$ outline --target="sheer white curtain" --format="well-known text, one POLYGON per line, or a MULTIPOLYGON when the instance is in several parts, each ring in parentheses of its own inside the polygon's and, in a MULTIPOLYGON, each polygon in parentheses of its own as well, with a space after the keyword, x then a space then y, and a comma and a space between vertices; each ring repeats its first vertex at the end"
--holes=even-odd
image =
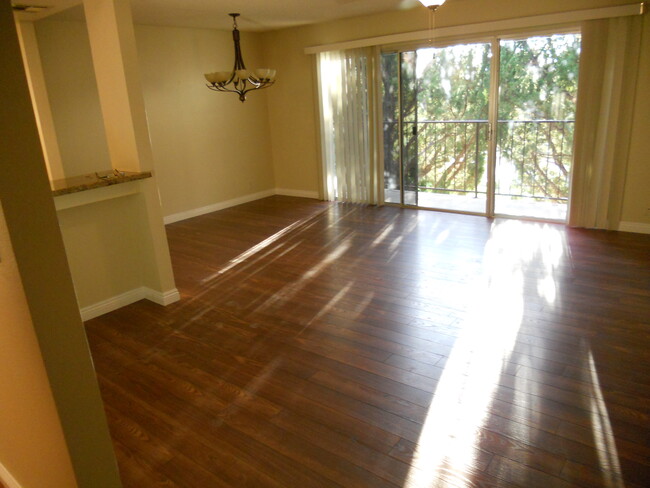
POLYGON ((323 52, 317 56, 320 105, 324 193, 327 199, 359 203, 379 204, 379 174, 373 111, 374 102, 373 77, 373 53, 371 49, 360 49, 356 50, 323 52))
POLYGON ((617 229, 620 221, 636 89, 642 24, 642 16, 634 16, 584 22, 582 29, 582 47, 578 101, 575 134, 575 157, 569 218, 569 226, 609 229, 617 229))

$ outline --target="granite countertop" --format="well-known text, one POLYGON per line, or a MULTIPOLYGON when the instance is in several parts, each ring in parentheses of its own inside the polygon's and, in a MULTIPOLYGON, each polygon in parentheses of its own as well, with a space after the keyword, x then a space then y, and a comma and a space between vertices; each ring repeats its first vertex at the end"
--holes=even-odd
POLYGON ((115 170, 110 171, 105 171, 57 180, 50 182, 53 196, 58 196, 85 191, 97 188, 148 178, 152 176, 152 172, 126 172, 115 170))

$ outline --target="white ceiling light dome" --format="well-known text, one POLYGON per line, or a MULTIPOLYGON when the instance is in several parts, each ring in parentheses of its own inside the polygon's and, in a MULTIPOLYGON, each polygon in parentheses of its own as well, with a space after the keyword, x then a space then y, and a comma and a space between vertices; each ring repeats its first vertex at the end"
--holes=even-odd
POLYGON ((446 0, 419 0, 424 6, 432 10, 436 10, 436 9, 444 4, 446 0))

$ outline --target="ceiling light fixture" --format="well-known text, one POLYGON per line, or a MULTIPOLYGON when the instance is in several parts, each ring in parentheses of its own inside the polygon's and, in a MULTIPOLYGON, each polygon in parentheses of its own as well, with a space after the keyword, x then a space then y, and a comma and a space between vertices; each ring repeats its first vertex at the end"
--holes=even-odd
POLYGON ((446 0, 420 0, 421 3, 426 7, 433 11, 437 10, 436 9, 444 4, 446 0))
POLYGON ((18 4, 12 3, 12 7, 14 11, 20 12, 33 13, 38 13, 50 7, 41 5, 36 5, 18 4))
POLYGON ((246 102, 246 94, 250 91, 269 87, 274 84, 276 75, 276 70, 267 68, 257 69, 251 71, 246 69, 241 52, 240 41, 240 35, 237 25, 237 17, 241 14, 232 12, 229 16, 233 17, 233 37, 235 52, 235 61, 233 71, 223 71, 208 73, 204 75, 208 83, 208 88, 215 91, 238 93, 241 102, 246 102))

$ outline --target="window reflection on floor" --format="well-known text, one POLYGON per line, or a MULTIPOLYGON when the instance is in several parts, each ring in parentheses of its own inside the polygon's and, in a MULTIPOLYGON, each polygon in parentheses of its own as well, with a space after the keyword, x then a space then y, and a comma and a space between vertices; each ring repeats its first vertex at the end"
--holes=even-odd
MULTIPOLYGON (((565 254, 565 246, 560 232, 552 226, 527 224, 515 221, 495 222, 483 258, 483 275, 476 277, 472 292, 466 297, 467 313, 459 325, 460 331, 436 389, 415 451, 410 472, 404 487, 424 487, 447 486, 452 479, 454 486, 471 486, 466 476, 473 471, 481 428, 485 425, 494 396, 498 388, 501 375, 511 356, 522 322, 527 294, 537 293, 552 307, 557 295, 555 272, 565 254)), ((528 386, 525 381, 517 385, 516 392, 525 392, 528 386)))

